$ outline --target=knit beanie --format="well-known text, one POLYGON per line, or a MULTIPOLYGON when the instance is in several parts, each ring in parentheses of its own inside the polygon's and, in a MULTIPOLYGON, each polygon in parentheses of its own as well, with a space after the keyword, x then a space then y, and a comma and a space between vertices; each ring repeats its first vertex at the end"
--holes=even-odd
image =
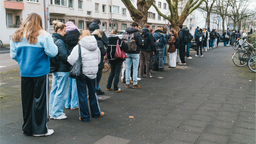
POLYGON ((80 32, 80 30, 75 26, 73 22, 70 21, 65 24, 66 26, 66 32, 69 31, 76 29, 80 32))

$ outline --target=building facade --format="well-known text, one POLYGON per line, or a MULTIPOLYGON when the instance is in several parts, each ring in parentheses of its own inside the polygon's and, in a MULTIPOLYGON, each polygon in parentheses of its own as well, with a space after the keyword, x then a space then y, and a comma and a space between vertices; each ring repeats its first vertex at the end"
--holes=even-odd
MULTIPOLYGON (((49 5, 50 32, 53 32, 53 28, 52 23, 53 20, 58 20, 64 23, 71 21, 80 29, 88 29, 94 18, 97 18, 101 20, 101 24, 100 28, 107 34, 113 29, 121 30, 125 30, 133 21, 127 9, 121 0, 61 0, 45 0, 49 5)), ((22 22, 26 19, 28 14, 34 12, 39 14, 43 19, 43 26, 44 24, 44 0, 2 0, 0 4, 1 17, 3 21, 0 22, 0 25, 3 31, 0 35, 0 39, 2 40, 4 44, 9 44, 10 39, 11 35, 15 32, 22 22)), ((148 10, 148 22, 154 31, 158 26, 170 25, 169 22, 159 15, 153 6, 148 10)), ((162 13, 166 15, 170 15, 170 14, 166 0, 156 0, 154 3, 162 13)), ((193 32, 195 28, 195 14, 189 15, 183 25, 187 27, 193 32)), ((131 0, 132 4, 137 8, 137 0, 131 0)), ((182 8, 183 3, 181 3, 180 8, 182 8)))

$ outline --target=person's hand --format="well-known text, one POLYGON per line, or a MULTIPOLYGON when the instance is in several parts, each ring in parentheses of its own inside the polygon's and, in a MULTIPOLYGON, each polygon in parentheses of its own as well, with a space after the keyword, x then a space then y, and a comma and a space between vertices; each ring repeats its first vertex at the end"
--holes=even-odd
POLYGON ((155 52, 153 50, 153 55, 155 55, 155 52))

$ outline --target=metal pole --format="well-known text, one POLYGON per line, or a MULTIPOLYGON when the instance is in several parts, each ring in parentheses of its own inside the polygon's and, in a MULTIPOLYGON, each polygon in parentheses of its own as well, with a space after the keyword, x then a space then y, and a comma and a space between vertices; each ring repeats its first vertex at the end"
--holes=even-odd
POLYGON ((46 11, 45 1, 46 0, 43 1, 44 5, 44 29, 47 30, 46 25, 46 13, 45 9, 46 11))
POLYGON ((111 2, 111 31, 113 29, 112 24, 113 23, 112 16, 113 8, 112 4, 112 0, 110 0, 111 2))
POLYGON ((49 1, 47 0, 47 5, 46 3, 47 7, 47 20, 48 26, 47 24, 48 32, 49 34, 50 32, 50 19, 49 12, 50 14, 49 9, 49 1))

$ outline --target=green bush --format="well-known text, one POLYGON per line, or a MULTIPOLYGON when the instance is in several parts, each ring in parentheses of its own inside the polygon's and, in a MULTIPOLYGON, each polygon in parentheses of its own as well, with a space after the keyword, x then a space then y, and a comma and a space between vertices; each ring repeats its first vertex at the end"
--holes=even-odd
POLYGON ((247 38, 248 42, 251 43, 256 41, 256 33, 254 33, 247 36, 247 38))

